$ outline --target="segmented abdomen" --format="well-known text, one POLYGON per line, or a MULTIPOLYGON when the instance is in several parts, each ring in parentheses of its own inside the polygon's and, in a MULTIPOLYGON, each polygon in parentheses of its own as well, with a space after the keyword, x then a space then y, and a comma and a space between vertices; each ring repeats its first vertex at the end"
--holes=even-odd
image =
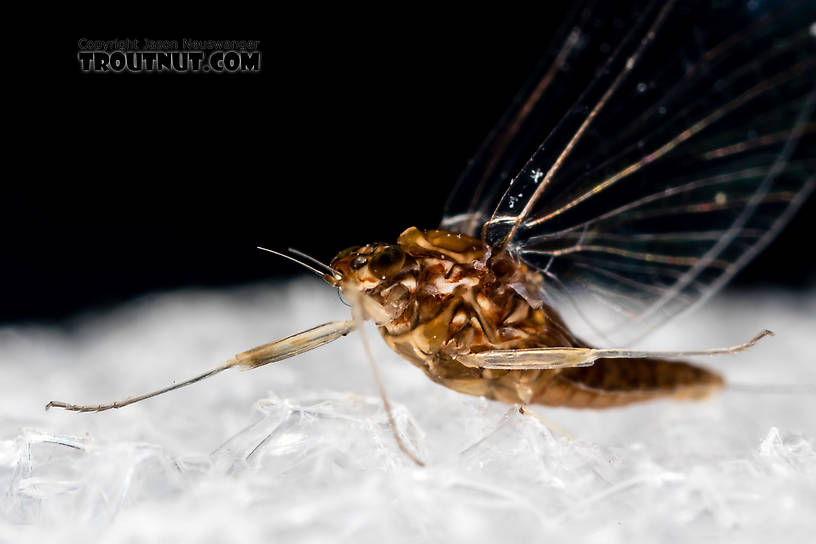
POLYGON ((562 370, 549 380, 543 377, 543 385, 532 399, 531 403, 578 408, 606 408, 661 398, 671 398, 677 400, 695 400, 707 397, 721 389, 724 383, 721 377, 712 371, 683 362, 652 359, 599 359, 593 366, 567 369, 562 370))

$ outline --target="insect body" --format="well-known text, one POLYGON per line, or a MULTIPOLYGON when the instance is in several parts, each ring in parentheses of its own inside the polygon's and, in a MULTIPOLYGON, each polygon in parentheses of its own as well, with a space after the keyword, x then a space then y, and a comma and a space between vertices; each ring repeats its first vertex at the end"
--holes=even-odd
POLYGON ((533 293, 541 292, 542 276, 502 251, 494 251, 480 240, 467 236, 440 230, 422 231, 411 227, 400 236, 396 245, 371 245, 352 249, 335 258, 331 266, 343 276, 342 290, 359 290, 370 315, 375 316, 382 336, 393 350, 420 368, 432 380, 456 391, 509 403, 601 408, 661 397, 699 398, 719 389, 723 382, 715 373, 685 363, 645 358, 599 359, 591 366, 567 357, 561 361, 540 359, 541 365, 551 368, 484 368, 489 362, 479 360, 478 354, 506 352, 511 360, 520 350, 540 348, 587 348, 585 344, 574 337, 558 314, 533 293))

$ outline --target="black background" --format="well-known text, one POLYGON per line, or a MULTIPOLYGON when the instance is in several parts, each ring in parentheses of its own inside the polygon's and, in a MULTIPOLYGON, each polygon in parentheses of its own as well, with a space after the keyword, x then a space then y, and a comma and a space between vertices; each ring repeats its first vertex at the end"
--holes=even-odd
MULTIPOLYGON (((46 65, 37 67, 21 100, 9 104, 10 114, 23 121, 8 148, 19 167, 6 174, 2 220, 2 322, 62 319, 150 291, 188 286, 220 286, 299 274, 297 266, 255 250, 256 244, 274 248, 296 247, 326 261, 345 246, 379 240, 392 241, 406 226, 435 227, 447 195, 467 161, 507 105, 547 46, 547 38, 563 16, 565 6, 551 5, 534 14, 528 11, 435 13, 328 12, 316 7, 305 13, 216 13, 210 25, 191 25, 188 18, 112 15, 100 18, 72 12, 47 42, 46 65), (76 57, 78 39, 146 38, 158 39, 260 39, 261 74, 82 74, 76 57)), ((813 197, 777 241, 733 280, 739 286, 762 284, 800 289, 812 284, 816 273, 813 245, 816 209, 813 197)))

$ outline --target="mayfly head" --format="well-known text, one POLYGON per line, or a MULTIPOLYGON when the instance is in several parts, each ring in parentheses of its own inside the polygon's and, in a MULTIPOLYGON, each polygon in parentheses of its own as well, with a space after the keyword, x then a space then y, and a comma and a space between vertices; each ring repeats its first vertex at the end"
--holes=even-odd
POLYGON ((418 266, 415 260, 398 245, 381 243, 376 243, 363 246, 354 246, 341 251, 331 262, 330 266, 342 276, 338 286, 343 296, 353 304, 358 303, 363 305, 363 313, 379 324, 385 324, 397 318, 404 312, 411 300, 416 287, 416 274, 418 266))

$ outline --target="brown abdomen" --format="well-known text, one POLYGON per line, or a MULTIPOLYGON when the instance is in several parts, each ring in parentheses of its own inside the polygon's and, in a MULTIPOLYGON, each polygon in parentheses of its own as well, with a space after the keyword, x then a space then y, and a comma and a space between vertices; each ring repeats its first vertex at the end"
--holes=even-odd
POLYGON ((540 376, 549 383, 541 383, 536 395, 531 399, 531 403, 576 408, 606 408, 661 398, 671 398, 677 400, 693 400, 705 398, 721 389, 724 384, 723 379, 712 371, 683 362, 654 359, 598 359, 593 366, 565 369, 556 375, 540 376))

